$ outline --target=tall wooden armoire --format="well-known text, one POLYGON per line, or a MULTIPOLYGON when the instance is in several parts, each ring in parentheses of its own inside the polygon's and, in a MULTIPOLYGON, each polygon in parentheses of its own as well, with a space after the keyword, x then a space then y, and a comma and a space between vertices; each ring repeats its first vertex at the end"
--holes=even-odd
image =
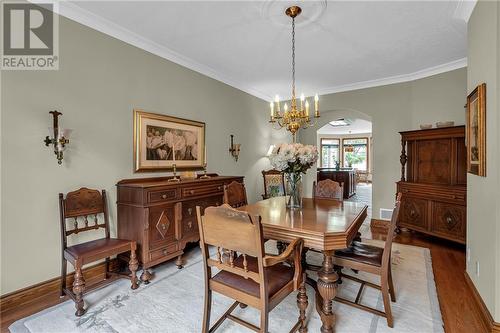
POLYGON ((403 194, 400 216, 398 226, 465 244, 466 238, 466 165, 465 126, 457 126, 455 127, 441 128, 400 132, 402 148, 400 159, 401 165, 401 179, 397 184, 397 190, 403 194))

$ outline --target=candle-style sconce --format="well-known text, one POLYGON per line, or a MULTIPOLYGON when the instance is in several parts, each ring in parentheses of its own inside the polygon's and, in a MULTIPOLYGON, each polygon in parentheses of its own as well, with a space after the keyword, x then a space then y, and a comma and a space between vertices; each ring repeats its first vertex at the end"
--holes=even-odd
POLYGON ((230 144, 229 151, 231 155, 235 160, 236 161, 238 161, 238 158, 240 151, 241 144, 235 144, 234 141, 234 135, 231 134, 230 137, 230 144))
POLYGON ((46 146, 53 145, 54 147, 54 152, 58 161, 58 164, 62 164, 63 156, 63 152, 69 142, 69 138, 71 131, 70 129, 59 129, 58 118, 62 113, 55 111, 51 111, 48 113, 53 115, 53 127, 49 127, 49 132, 53 137, 46 136, 44 142, 46 146))

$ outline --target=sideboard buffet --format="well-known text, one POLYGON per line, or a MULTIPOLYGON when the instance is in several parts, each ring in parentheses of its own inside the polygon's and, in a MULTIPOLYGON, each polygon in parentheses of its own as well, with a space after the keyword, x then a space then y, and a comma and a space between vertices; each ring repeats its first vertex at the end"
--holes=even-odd
POLYGON ((402 149, 400 158, 401 166, 401 179, 397 184, 397 191, 403 194, 400 216, 398 226, 454 241, 460 243, 465 243, 466 237, 466 162, 465 129, 464 125, 452 127, 400 132, 402 149))
POLYGON ((214 174, 210 178, 204 179, 199 178, 174 182, 169 182, 169 177, 143 178, 121 180, 117 184, 117 214, 118 234, 119 238, 135 240, 138 246, 137 254, 143 269, 141 280, 148 284, 152 274, 147 270, 153 266, 176 257, 176 264, 178 268, 183 268, 182 255, 187 243, 199 241, 198 225, 196 219, 196 206, 207 207, 220 205, 223 201, 224 186, 233 181, 243 182, 243 177, 218 176, 214 174))

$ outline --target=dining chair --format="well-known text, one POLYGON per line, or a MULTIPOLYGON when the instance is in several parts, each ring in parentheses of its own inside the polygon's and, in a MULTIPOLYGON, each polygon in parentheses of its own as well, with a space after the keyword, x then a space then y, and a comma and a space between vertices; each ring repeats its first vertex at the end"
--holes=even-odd
POLYGON ((330 199, 343 200, 343 185, 330 179, 326 179, 318 182, 314 181, 313 184, 313 198, 330 199))
POLYGON ((130 240, 110 238, 109 221, 107 207, 106 192, 85 188, 67 193, 65 199, 63 194, 59 192, 59 198, 61 233, 61 250, 62 254, 61 277, 60 296, 68 295, 75 302, 76 316, 81 316, 85 313, 83 295, 87 291, 82 270, 82 266, 105 258, 105 281, 109 283, 114 280, 108 278, 119 276, 131 279, 131 289, 135 289, 139 286, 136 274, 139 265, 136 255, 136 242, 130 240), (130 251, 129 269, 131 273, 130 275, 114 273, 109 270, 110 257, 130 251), (69 246, 67 244, 67 237, 100 228, 104 229, 105 237, 69 246), (67 261, 72 264, 75 270, 74 281, 71 290, 66 287, 67 271, 67 261), (98 220, 102 218, 104 222, 98 220))
POLYGON ((334 257, 334 264, 343 268, 349 268, 374 274, 380 276, 381 282, 380 286, 375 284, 346 274, 341 270, 338 278, 345 278, 360 283, 360 288, 354 301, 339 297, 334 298, 337 301, 379 315, 386 318, 389 327, 393 328, 393 318, 390 303, 396 301, 391 268, 391 252, 393 239, 396 225, 399 215, 402 193, 398 193, 395 205, 387 233, 387 237, 383 248, 361 243, 362 242, 354 242, 349 248, 336 251, 334 257), (361 296, 365 286, 380 290, 382 294, 384 306, 384 311, 369 307, 365 305, 361 304, 361 296))
POLYGON ((231 207, 236 208, 244 206, 248 204, 247 199, 246 191, 244 183, 241 183, 233 180, 230 184, 224 186, 224 194, 223 201, 231 207))
POLYGON ((264 185, 264 193, 262 196, 263 199, 267 199, 272 197, 281 196, 285 196, 286 194, 284 173, 274 169, 269 170, 263 170, 262 173, 264 185))
POLYGON ((234 209, 227 204, 217 207, 208 207, 201 217, 201 209, 197 206, 197 214, 200 236, 200 243, 204 264, 205 286, 205 298, 202 333, 214 332, 226 319, 230 319, 254 331, 268 333, 268 313, 291 293, 298 290, 297 303, 299 310, 298 319, 290 332, 298 331, 302 333, 307 332, 306 319, 305 313, 308 305, 308 300, 304 283, 305 279, 300 261, 303 239, 296 239, 287 247, 286 251, 279 255, 266 255, 264 251, 263 233, 260 216, 252 216, 245 212, 234 209), (210 328, 210 321, 213 291, 235 300, 225 313, 210 328), (238 305, 243 307, 250 306, 260 310, 260 328, 231 314, 238 305), (209 245, 216 248, 215 254, 211 255, 209 251, 209 245), (223 254, 226 249, 230 255, 224 258, 223 254), (217 269, 217 273, 213 275, 212 269, 217 269))

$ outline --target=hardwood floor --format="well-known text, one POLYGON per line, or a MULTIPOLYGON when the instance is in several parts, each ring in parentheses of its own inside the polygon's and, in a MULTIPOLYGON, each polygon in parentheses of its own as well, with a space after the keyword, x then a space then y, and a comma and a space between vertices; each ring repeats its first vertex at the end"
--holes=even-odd
MULTIPOLYGON (((442 316, 444 323, 446 333, 468 333, 472 332, 477 333, 486 332, 482 326, 479 314, 473 303, 473 295, 466 283, 464 272, 466 264, 465 251, 465 246, 429 236, 423 235, 415 232, 402 232, 395 237, 394 241, 398 243, 429 248, 431 253, 433 269, 442 316)), ((384 235, 385 231, 372 228, 372 238, 377 239, 384 239, 384 235)))
MULTIPOLYGON (((479 314, 475 312, 477 310, 473 307, 472 294, 466 284, 464 275, 465 267, 465 251, 464 246, 415 233, 403 232, 395 237, 395 242, 403 244, 425 247, 429 248, 431 252, 434 273, 440 305, 446 332, 451 333, 473 332, 478 333, 482 332, 479 314)), ((1 318, 1 332, 8 332, 8 326, 18 319, 32 314, 61 302, 57 294, 52 295, 47 295, 46 299, 35 304, 24 307, 22 310, 18 310, 7 313, 1 318)), ((385 231, 372 228, 371 232, 373 239, 383 239, 385 231)))

